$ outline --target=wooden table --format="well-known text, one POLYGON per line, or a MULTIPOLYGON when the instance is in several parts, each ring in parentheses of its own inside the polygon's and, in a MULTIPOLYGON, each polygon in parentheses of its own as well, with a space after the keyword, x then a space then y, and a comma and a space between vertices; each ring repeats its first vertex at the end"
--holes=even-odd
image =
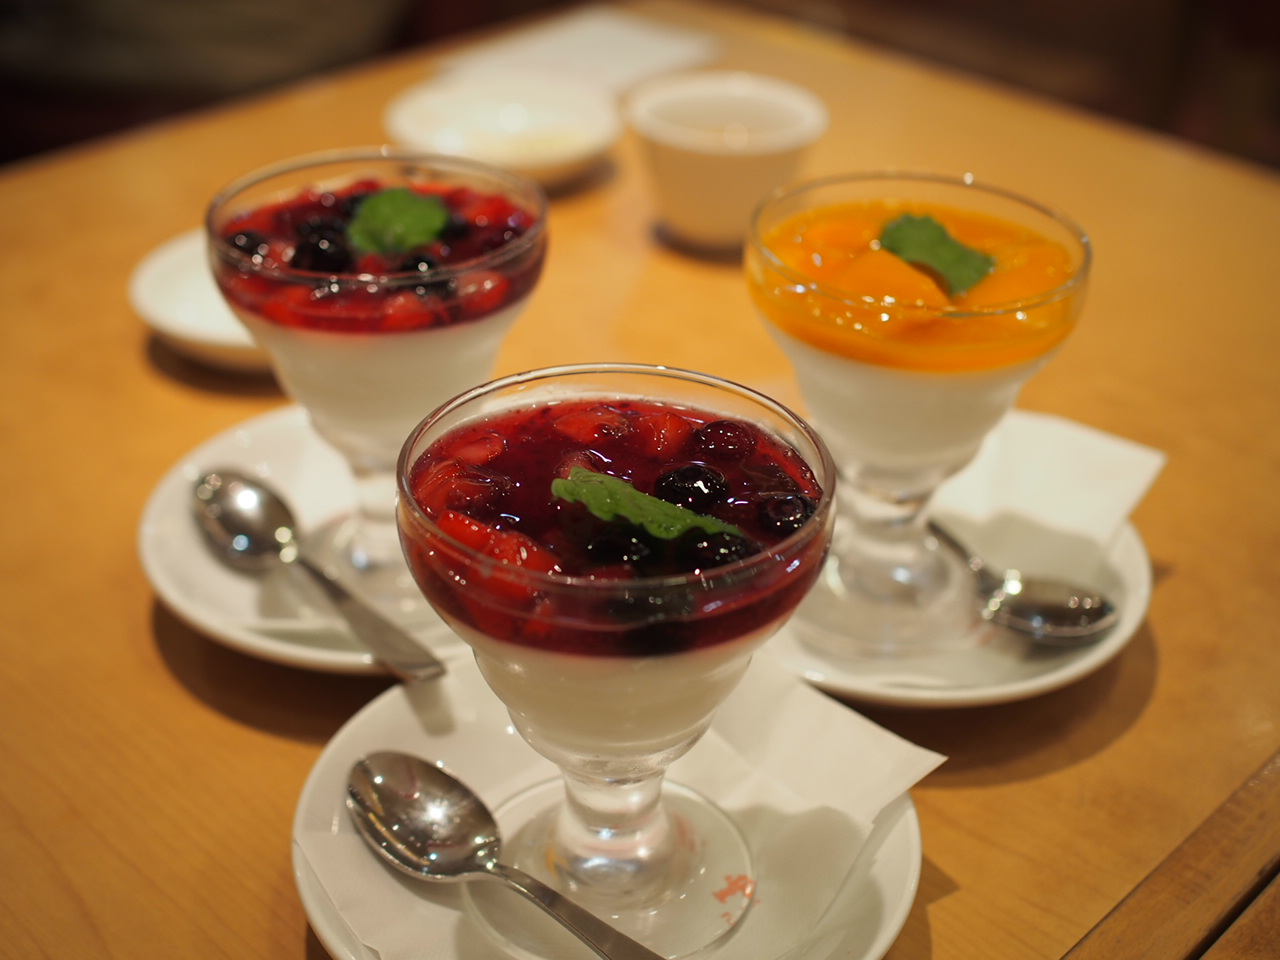
MULTIPOLYGON (((1275 607, 1280 576, 1280 297, 1280 178, 1276 174, 784 22, 725 7, 640 0, 626 7, 649 18, 715 33, 722 64, 783 75, 823 94, 832 109, 831 130, 812 155, 811 174, 887 166, 971 173, 1070 212, 1092 232, 1098 258, 1084 324, 1058 357, 1025 389, 1020 406, 1062 415, 1168 452, 1168 466, 1133 517, 1154 561, 1155 591, 1147 621, 1117 660, 1068 689, 1009 705, 948 711, 868 709, 871 718, 952 758, 915 791, 926 844, 920 893, 891 958, 945 960, 1062 957, 1280 746, 1280 658, 1275 607)), ((380 106, 428 71, 441 50, 418 52, 1 171, 4 406, 3 656, 0 677, 0 955, 26 958, 323 957, 297 897, 290 867, 290 825, 301 784, 329 735, 389 681, 309 673, 243 656, 188 630, 156 600, 136 557, 139 512, 156 481, 191 447, 234 424, 285 403, 273 385, 203 372, 154 346, 125 298, 131 269, 153 246, 197 224, 210 194, 244 170, 308 150, 381 141, 380 106)), ((604 358, 667 362, 746 380, 798 404, 790 370, 751 313, 737 267, 689 260, 654 243, 636 144, 624 138, 609 181, 552 203, 553 250, 542 287, 502 351, 500 369, 604 358)))

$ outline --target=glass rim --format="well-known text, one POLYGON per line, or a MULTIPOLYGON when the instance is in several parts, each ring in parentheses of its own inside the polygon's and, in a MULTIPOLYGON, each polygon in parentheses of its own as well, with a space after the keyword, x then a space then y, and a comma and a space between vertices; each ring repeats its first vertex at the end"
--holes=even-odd
POLYGON ((521 256, 541 242, 545 234, 549 202, 545 190, 532 178, 485 162, 465 157, 389 146, 367 146, 316 151, 258 167, 236 178, 217 191, 206 208, 203 231, 217 254, 261 276, 308 281, 333 277, 341 282, 363 284, 392 281, 405 284, 414 280, 429 280, 461 275, 483 266, 495 266, 521 256), (479 174, 501 182, 514 191, 527 194, 533 202, 534 223, 523 235, 500 247, 464 261, 433 268, 429 276, 417 270, 399 270, 376 273, 300 270, 281 263, 267 269, 253 262, 251 256, 224 243, 215 225, 215 216, 236 195, 271 178, 332 164, 374 162, 396 161, 463 173, 479 174))
POLYGON ((999 315, 1035 309, 1065 299, 1086 283, 1092 266, 1093 247, 1091 238, 1073 218, 1014 191, 978 180, 970 174, 953 175, 907 170, 885 170, 829 175, 786 184, 770 192, 756 206, 749 221, 748 245, 768 262, 769 267, 800 288, 858 307, 927 314, 958 319, 999 315), (1012 202, 1045 217, 1069 233, 1080 246, 1080 265, 1066 281, 1033 296, 976 307, 954 308, 930 308, 884 300, 835 287, 809 278, 786 265, 764 241, 761 232, 761 221, 774 206, 808 192, 845 184, 894 181, 914 182, 972 190, 1012 202))
POLYGON ((814 536, 835 510, 836 490, 836 468, 832 455, 820 435, 805 419, 782 403, 749 386, 713 374, 665 365, 623 362, 585 362, 536 368, 500 377, 475 386, 442 403, 415 426, 402 446, 396 466, 396 494, 417 525, 421 524, 460 553, 475 557, 486 556, 445 533, 417 503, 408 485, 410 471, 419 454, 413 450, 423 434, 443 416, 479 398, 505 388, 564 376, 603 374, 661 375, 713 387, 724 387, 784 417, 814 447, 820 462, 820 470, 806 457, 802 458, 821 482, 822 494, 813 513, 799 529, 776 543, 746 558, 698 572, 602 580, 584 576, 552 573, 513 567, 513 575, 556 590, 581 589, 603 593, 622 590, 672 588, 690 584, 744 579, 752 571, 769 569, 779 556, 788 555, 814 536))
POLYGON ((630 125, 645 138, 668 147, 721 156, 773 154, 801 148, 819 138, 829 125, 829 112, 824 101, 809 89, 788 79, 746 69, 728 68, 707 68, 661 74, 638 83, 627 93, 623 107, 630 125), (749 131, 741 145, 726 146, 725 133, 663 116, 663 109, 715 96, 756 100, 788 110, 785 124, 749 131))

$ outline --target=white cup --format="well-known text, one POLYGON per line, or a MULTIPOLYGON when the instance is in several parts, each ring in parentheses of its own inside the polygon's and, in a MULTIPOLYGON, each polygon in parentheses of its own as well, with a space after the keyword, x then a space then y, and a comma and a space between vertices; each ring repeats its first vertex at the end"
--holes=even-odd
POLYGON ((642 140, 656 196, 660 235, 677 245, 713 252, 734 250, 742 246, 754 207, 771 190, 795 178, 806 149, 825 132, 828 120, 827 108, 817 96, 797 85, 771 77, 739 71, 702 71, 660 76, 635 87, 624 104, 628 122, 642 140))

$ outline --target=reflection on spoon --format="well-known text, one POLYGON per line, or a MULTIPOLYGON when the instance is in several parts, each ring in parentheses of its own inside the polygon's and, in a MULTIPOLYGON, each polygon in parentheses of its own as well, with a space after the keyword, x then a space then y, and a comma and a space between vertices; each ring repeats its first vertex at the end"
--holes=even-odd
POLYGON ((354 633, 386 668, 403 680, 430 679, 444 674, 446 666, 423 645, 350 594, 338 581, 307 559, 303 553, 295 519, 284 499, 264 483, 230 469, 210 471, 198 480, 193 491, 193 506, 200 528, 217 555, 230 567, 259 575, 280 564, 292 563, 305 570, 322 588, 354 633))
POLYGON ((1009 570, 1000 575, 992 572, 983 560, 958 541, 956 537, 935 522, 929 521, 928 531, 941 543, 964 558, 975 574, 982 616, 990 621, 1025 634, 1037 643, 1059 647, 1070 647, 1094 642, 1119 620, 1119 612, 1114 604, 1098 592, 1053 579, 1023 576, 1018 570, 1009 570))
POLYGON ((474 879, 502 881, 543 909, 605 960, 662 960, 661 956, 628 937, 557 892, 517 868, 500 862, 501 838, 495 818, 476 794, 441 768, 418 757, 396 752, 372 753, 356 763, 349 774, 346 805, 361 836, 382 859, 401 872, 418 879, 441 882, 457 882, 474 879))

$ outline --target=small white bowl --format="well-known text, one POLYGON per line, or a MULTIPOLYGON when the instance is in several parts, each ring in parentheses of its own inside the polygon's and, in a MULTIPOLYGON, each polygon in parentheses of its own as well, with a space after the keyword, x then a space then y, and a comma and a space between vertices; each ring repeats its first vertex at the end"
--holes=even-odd
POLYGON ((808 148, 826 132, 829 114, 822 100, 806 89, 779 78, 741 71, 708 70, 662 75, 641 83, 629 92, 625 109, 628 122, 640 137, 643 153, 648 162, 661 233, 695 248, 726 251, 741 248, 753 209, 766 194, 796 177, 808 148))
POLYGON ((241 373, 260 373, 270 370, 269 358, 226 304, 216 286, 206 258, 206 241, 203 229, 197 228, 175 237, 156 248, 141 261, 132 274, 128 289, 132 306, 159 339, 181 354, 206 364, 241 373))
POLYGON ((485 74, 458 73, 409 88, 387 105, 383 123, 390 136, 402 146, 435 153, 468 157, 529 176, 546 187, 558 186, 583 176, 602 160, 621 135, 621 123, 614 95, 606 89, 554 77, 513 73, 485 74))

